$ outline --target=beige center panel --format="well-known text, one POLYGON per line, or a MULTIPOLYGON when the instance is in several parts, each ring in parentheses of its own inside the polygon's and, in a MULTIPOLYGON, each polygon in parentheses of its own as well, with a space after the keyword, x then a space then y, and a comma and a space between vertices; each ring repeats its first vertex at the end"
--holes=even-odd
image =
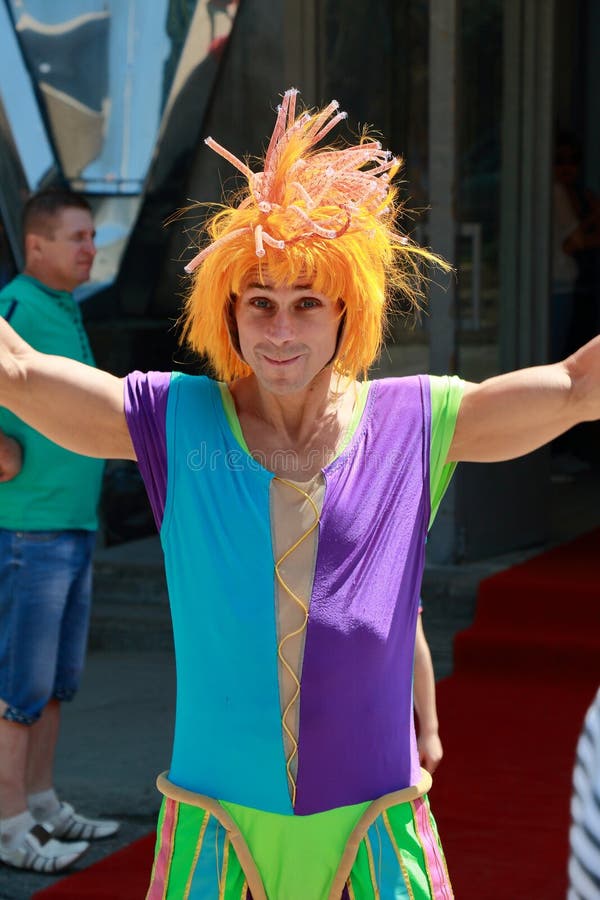
POLYGON ((319 529, 315 526, 316 512, 306 494, 312 499, 320 517, 325 491, 325 478, 320 472, 309 481, 288 483, 277 478, 272 479, 270 496, 273 550, 276 562, 282 559, 288 550, 298 544, 295 548, 279 565, 280 578, 276 582, 276 614, 278 645, 290 671, 279 658, 278 666, 282 717, 293 738, 283 729, 284 746, 290 772, 295 781, 297 774, 297 757, 296 752, 299 727, 299 696, 285 713, 287 708, 299 688, 301 678, 307 619, 315 571, 319 529))

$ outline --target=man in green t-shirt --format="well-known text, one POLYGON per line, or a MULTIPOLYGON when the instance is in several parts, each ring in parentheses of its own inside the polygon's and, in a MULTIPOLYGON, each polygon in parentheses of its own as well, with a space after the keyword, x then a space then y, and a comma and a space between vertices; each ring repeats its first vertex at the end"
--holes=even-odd
MULTIPOLYGON (((89 840, 114 834, 119 823, 87 819, 59 800, 53 786, 53 765, 60 718, 60 702, 71 699, 77 690, 85 656, 91 596, 91 561, 95 538, 103 462, 84 457, 61 448, 5 409, 0 407, 0 861, 19 868, 55 873, 73 863, 87 849, 89 840)), ((0 313, 29 344, 46 353, 60 355, 93 365, 92 353, 72 291, 88 279, 95 255, 95 231, 90 207, 84 197, 61 190, 45 190, 31 197, 25 207, 23 225, 25 269, 0 292, 0 313)))

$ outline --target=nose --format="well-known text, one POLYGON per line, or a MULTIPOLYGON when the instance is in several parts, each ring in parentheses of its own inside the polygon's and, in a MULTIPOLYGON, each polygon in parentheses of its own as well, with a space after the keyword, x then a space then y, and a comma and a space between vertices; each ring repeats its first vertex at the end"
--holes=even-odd
POLYGON ((293 340, 295 335, 293 320, 291 314, 286 310, 279 309, 270 317, 267 332, 267 337, 273 344, 282 345, 293 340))
POLYGON ((97 251, 95 243, 94 238, 90 233, 89 235, 81 236, 79 243, 79 249, 89 256, 94 257, 97 251))

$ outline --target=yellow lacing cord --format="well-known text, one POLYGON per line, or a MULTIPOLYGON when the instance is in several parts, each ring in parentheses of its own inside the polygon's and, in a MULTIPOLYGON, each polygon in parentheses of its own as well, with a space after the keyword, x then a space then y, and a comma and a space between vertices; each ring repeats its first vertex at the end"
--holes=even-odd
POLYGON ((275 563, 275 573, 280 586, 285 590, 303 612, 304 619, 300 627, 284 636, 278 644, 278 656, 282 664, 294 681, 295 687, 293 695, 284 710, 282 716, 282 726, 292 745, 292 749, 286 761, 286 769, 291 791, 292 806, 295 806, 296 792, 296 782, 291 771, 291 765, 298 752, 298 744, 295 736, 289 727, 287 721, 290 711, 298 699, 300 692, 300 683, 293 669, 283 655, 283 648, 286 642, 303 632, 306 628, 308 620, 308 608, 306 604, 285 582, 280 572, 280 567, 284 562, 318 526, 320 521, 319 509, 309 494, 292 482, 279 478, 275 478, 279 483, 289 486, 303 496, 311 505, 315 516, 315 520, 308 529, 275 563))

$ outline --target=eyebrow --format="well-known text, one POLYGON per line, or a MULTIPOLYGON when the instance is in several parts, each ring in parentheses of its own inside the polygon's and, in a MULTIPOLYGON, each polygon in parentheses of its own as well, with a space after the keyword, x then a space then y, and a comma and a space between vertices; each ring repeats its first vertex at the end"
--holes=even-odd
POLYGON ((67 238, 78 238, 90 235, 92 239, 95 239, 97 235, 96 229, 89 230, 87 229, 76 229, 67 233, 67 238))
MULTIPOLYGON (((247 289, 258 289, 262 290, 273 291, 277 290, 277 286, 272 286, 261 283, 255 282, 257 283, 251 283, 247 285, 247 289)), ((306 284, 293 285, 291 289, 299 291, 309 290, 313 290, 313 285, 309 283, 306 284)))

